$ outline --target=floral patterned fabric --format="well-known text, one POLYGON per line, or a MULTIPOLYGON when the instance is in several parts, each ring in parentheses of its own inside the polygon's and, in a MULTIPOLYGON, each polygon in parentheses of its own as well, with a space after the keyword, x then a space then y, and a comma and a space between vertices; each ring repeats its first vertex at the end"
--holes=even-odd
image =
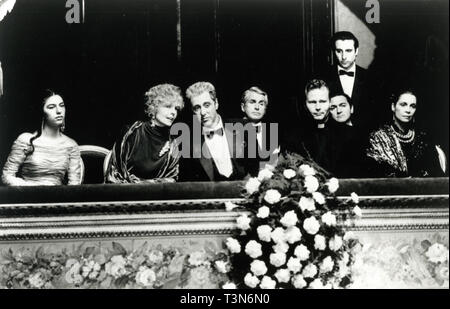
POLYGON ((379 177, 405 177, 410 176, 414 177, 435 176, 440 176, 438 153, 428 138, 425 132, 416 130, 414 140, 410 143, 405 143, 399 140, 394 131, 392 125, 384 125, 379 129, 371 133, 369 137, 369 145, 366 151, 367 156, 371 160, 370 172, 372 176, 379 177))

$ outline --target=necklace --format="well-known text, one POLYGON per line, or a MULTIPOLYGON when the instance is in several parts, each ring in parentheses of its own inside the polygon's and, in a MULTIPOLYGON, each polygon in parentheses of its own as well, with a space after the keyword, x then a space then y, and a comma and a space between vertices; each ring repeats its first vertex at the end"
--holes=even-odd
POLYGON ((402 134, 396 131, 392 125, 391 126, 391 127, 394 133, 400 141, 400 142, 405 143, 411 143, 414 139, 415 135, 415 131, 410 129, 406 134, 402 134))

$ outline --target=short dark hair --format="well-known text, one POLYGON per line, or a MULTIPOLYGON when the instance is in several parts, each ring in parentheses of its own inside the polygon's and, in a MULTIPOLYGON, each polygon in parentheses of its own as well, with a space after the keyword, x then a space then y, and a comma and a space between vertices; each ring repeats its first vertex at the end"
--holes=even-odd
POLYGON ((390 94, 389 99, 390 103, 395 105, 400 98, 401 95, 406 94, 410 94, 416 97, 417 100, 417 90, 412 87, 406 86, 407 87, 402 87, 390 94))
POLYGON ((354 36, 354 34, 348 31, 338 31, 340 32, 336 32, 332 37, 331 42, 331 47, 334 52, 335 48, 335 44, 337 40, 353 40, 354 44, 355 50, 359 47, 359 43, 358 39, 354 36))
POLYGON ((351 101, 350 95, 349 97, 346 93, 342 92, 334 92, 330 94, 330 99, 337 96, 341 96, 345 97, 350 106, 353 106, 352 99, 351 101))
POLYGON ((320 79, 313 79, 309 81, 308 81, 305 87, 305 97, 311 91, 315 89, 319 89, 323 87, 327 88, 329 92, 329 90, 330 90, 326 82, 320 79))

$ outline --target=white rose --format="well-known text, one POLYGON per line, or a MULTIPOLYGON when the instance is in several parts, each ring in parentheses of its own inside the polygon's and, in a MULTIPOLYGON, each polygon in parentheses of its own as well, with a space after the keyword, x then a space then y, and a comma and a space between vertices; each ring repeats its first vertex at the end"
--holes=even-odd
POLYGON ((298 257, 300 260, 301 261, 307 260, 308 259, 310 255, 310 251, 308 249, 305 245, 301 244, 302 245, 297 246, 294 251, 294 255, 298 257))
POLYGON ((300 241, 300 240, 302 236, 300 229, 295 226, 294 226, 287 228, 285 231, 285 238, 288 243, 292 244, 296 242, 300 241))
POLYGON ((282 283, 286 283, 289 282, 291 276, 290 275, 290 271, 287 269, 278 269, 274 275, 278 281, 278 282, 282 283))
POLYGON ((260 282, 260 280, 255 276, 248 272, 244 278, 244 283, 251 288, 256 288, 260 282))
POLYGON ((281 227, 277 227, 271 232, 271 236, 272 240, 276 243, 284 242, 285 240, 285 232, 283 228, 281 227))
POLYGON ((225 205, 226 211, 231 211, 235 208, 239 207, 240 206, 229 201, 228 201, 224 203, 226 204, 225 205))
POLYGON ((215 261, 215 266, 218 272, 223 273, 227 273, 229 271, 228 262, 223 261, 221 260, 217 260, 219 261, 215 261))
POLYGON ((324 214, 323 214, 321 218, 323 223, 329 226, 335 226, 336 224, 336 216, 329 211, 324 214))
POLYGON ((268 225, 262 225, 257 228, 257 232, 258 236, 261 241, 270 242, 271 240, 271 236, 272 228, 268 225))
POLYGON ((270 263, 276 267, 279 267, 285 264, 286 260, 286 254, 281 252, 278 252, 270 254, 270 263))
POLYGON ((320 270, 322 273, 326 273, 331 271, 332 270, 334 266, 334 262, 331 256, 327 256, 321 263, 320 266, 320 270))
POLYGON ((352 192, 350 196, 352 200, 355 204, 358 204, 359 203, 359 199, 358 195, 354 192, 352 192))
POLYGON ((299 169, 305 177, 306 176, 310 176, 315 175, 315 169, 310 166, 306 164, 302 164, 299 168, 299 169))
POLYGON ((302 266, 301 263, 300 259, 292 257, 288 260, 287 264, 287 268, 295 274, 296 273, 300 272, 302 266))
POLYGON ((354 214, 358 217, 360 217, 358 218, 362 217, 362 212, 359 206, 355 206, 353 209, 354 214))
POLYGON ((303 227, 307 233, 311 235, 315 235, 319 230, 320 229, 320 225, 316 218, 315 217, 311 217, 304 220, 303 227))
POLYGON ((309 211, 313 211, 317 208, 315 208, 315 204, 314 199, 310 198, 311 197, 306 197, 302 196, 299 201, 299 205, 302 211, 308 210, 309 211))
POLYGON ((325 198, 323 194, 319 192, 313 192, 312 194, 313 198, 317 203, 321 205, 325 204, 325 198))
POLYGON ((259 218, 263 219, 268 217, 270 213, 270 208, 266 206, 263 206, 258 209, 258 212, 256 216, 259 218))
POLYGON ((290 179, 296 176, 296 172, 292 169, 285 169, 283 172, 283 174, 286 179, 290 179))
POLYGON ((267 272, 267 268, 264 262, 264 261, 259 260, 255 260, 250 264, 250 268, 254 275, 259 276, 263 275, 267 272))
POLYGON ((291 211, 286 212, 282 218, 281 217, 280 223, 286 227, 290 227, 295 226, 295 225, 298 221, 298 218, 295 212, 296 211, 291 210, 291 211))
POLYGON ((146 268, 141 269, 136 275, 135 279, 137 284, 142 285, 140 286, 148 287, 152 286, 156 279, 156 275, 154 271, 152 269, 146 268))
POLYGON ((437 243, 436 243, 431 246, 430 246, 425 254, 431 262, 436 263, 442 262, 441 263, 445 262, 448 258, 447 259, 448 254, 448 250, 444 245, 437 243))
POLYGON ((342 246, 343 245, 343 241, 341 237, 336 235, 331 239, 329 241, 329 248, 333 251, 338 251, 342 246))
POLYGON ((242 230, 246 230, 250 229, 250 226, 251 218, 248 217, 247 214, 244 214, 237 218, 237 227, 242 230))
POLYGON ((280 201, 281 195, 277 190, 273 189, 268 189, 265 194, 264 199, 267 203, 272 204, 278 203, 280 201))
POLYGON ((314 239, 315 243, 314 246, 315 249, 320 250, 325 250, 326 248, 326 240, 324 236, 320 235, 316 235, 314 239))
POLYGON ((273 176, 273 172, 268 169, 261 169, 263 170, 259 171, 257 179, 261 182, 264 180, 269 179, 273 176))
POLYGON ((312 193, 316 191, 319 187, 319 182, 315 176, 306 176, 305 179, 304 183, 306 188, 309 193, 312 193))
POLYGON ((250 256, 250 257, 255 259, 262 255, 262 248, 261 244, 254 240, 250 240, 247 244, 245 248, 245 253, 250 256))
POLYGON ((295 275, 292 279, 292 284, 293 284, 295 288, 300 289, 305 288, 307 284, 303 277, 299 274, 297 275, 295 275))
POLYGON ((237 288, 235 284, 231 282, 229 282, 225 283, 222 287, 222 289, 235 289, 237 288))
POLYGON ((247 182, 245 186, 246 191, 251 195, 252 194, 258 191, 261 183, 260 182, 257 178, 250 178, 247 182))
POLYGON ((241 251, 241 247, 240 243, 236 239, 229 237, 226 241, 226 245, 228 249, 231 253, 240 253, 241 251))
POLYGON ((317 273, 317 267, 313 264, 309 263, 311 264, 306 265, 303 269, 302 274, 304 278, 313 278, 317 273))
POLYGON ((260 286, 261 289, 275 289, 276 285, 276 281, 267 276, 264 276, 261 281, 260 286))
POLYGON ((287 252, 289 249, 289 245, 285 242, 280 242, 273 246, 272 247, 274 251, 274 252, 279 253, 277 252, 283 253, 287 253, 287 252))
POLYGON ((331 193, 335 193, 339 187, 339 183, 338 179, 333 177, 333 178, 330 179, 327 184, 329 192, 331 193))

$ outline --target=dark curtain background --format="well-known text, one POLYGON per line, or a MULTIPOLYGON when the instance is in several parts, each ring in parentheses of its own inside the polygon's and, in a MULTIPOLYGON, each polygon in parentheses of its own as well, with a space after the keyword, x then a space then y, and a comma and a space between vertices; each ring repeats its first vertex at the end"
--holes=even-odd
MULTIPOLYGON (((184 90, 192 83, 201 80, 212 81, 217 87, 221 114, 225 117, 240 117, 240 96, 249 86, 258 85, 269 92, 270 106, 269 118, 288 126, 297 119, 297 104, 302 104, 304 83, 310 75, 323 69, 331 61, 328 43, 333 27, 332 0, 155 0, 86 0, 85 21, 79 24, 66 24, 65 17, 67 11, 64 0, 17 0, 15 7, 0 24, 0 58, 4 73, 4 96, 0 98, 0 169, 14 140, 22 131, 35 131, 41 120, 34 110, 40 103, 39 92, 46 88, 53 88, 61 93, 67 104, 67 134, 81 145, 90 144, 110 148, 123 126, 143 117, 144 92, 157 83, 168 82, 178 85, 184 90)), ((448 154, 448 2, 444 0, 422 0, 404 1, 381 1, 381 23, 369 25, 377 38, 377 48, 374 61, 369 69, 378 77, 383 87, 382 100, 390 87, 411 77, 424 91, 419 104, 420 121, 440 137, 448 154)), ((365 1, 343 0, 345 4, 363 20, 366 12, 365 1)), ((188 103, 180 120, 187 120, 191 114, 188 103)))

